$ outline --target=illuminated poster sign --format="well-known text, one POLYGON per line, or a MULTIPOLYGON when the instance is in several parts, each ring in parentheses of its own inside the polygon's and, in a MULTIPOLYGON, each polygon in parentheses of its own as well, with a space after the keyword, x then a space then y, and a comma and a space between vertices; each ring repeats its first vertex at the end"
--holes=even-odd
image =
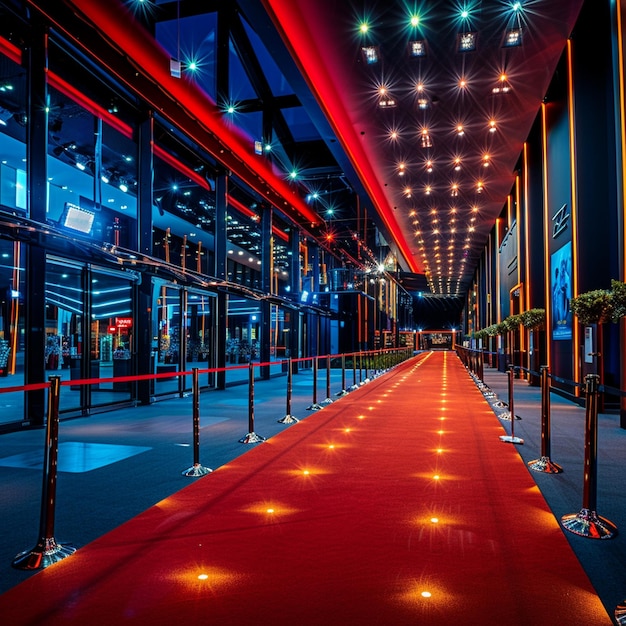
POLYGON ((117 328, 131 328, 133 325, 133 321, 132 317, 116 317, 115 320, 115 324, 117 328))
POLYGON ((572 244, 569 242, 552 254, 551 259, 552 328, 552 336, 554 340, 567 340, 572 338, 572 314, 569 307, 570 300, 572 296, 571 271, 572 267, 572 244))

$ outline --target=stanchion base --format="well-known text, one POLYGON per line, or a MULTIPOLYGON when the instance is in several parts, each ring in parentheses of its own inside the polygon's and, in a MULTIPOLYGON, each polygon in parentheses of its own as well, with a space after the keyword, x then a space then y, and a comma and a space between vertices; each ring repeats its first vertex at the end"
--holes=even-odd
POLYGON ((276 421, 279 423, 286 424, 290 424, 297 423, 299 420, 295 416, 288 414, 282 418, 276 421))
POLYGON ((508 408, 508 404, 506 402, 502 401, 499 401, 495 403, 494 406, 498 408, 508 408))
POLYGON ((617 534, 617 527, 607 519, 597 515, 595 511, 583 508, 576 514, 570 514, 562 516, 561 523, 565 529, 575 534, 585 537, 595 539, 609 539, 613 537, 617 534))
MULTIPOLYGON (((506 421, 510 421, 511 419, 511 415, 510 411, 506 411, 497 416, 501 419, 506 421)), ((519 420, 523 419, 520 416, 516 415, 514 420, 519 420)))
POLYGON ((359 385, 355 383, 356 384, 353 384, 350 388, 351 391, 353 391, 359 388, 359 385))
POLYGON ((323 408, 320 404, 316 403, 315 403, 311 405, 305 410, 315 411, 320 410, 323 408))
POLYGON ((516 444, 524 444, 524 440, 523 439, 516 436, 504 435, 506 436, 500 436, 500 441, 516 444))
POLYGON ((43 539, 31 550, 25 551, 17 555, 13 561, 12 566, 17 569, 26 570, 33 570, 45 568, 73 554, 77 548, 66 544, 57 544, 54 538, 43 539))
POLYGON ((212 469, 203 466, 199 464, 194 464, 193 466, 186 470, 182 472, 182 475, 190 477, 196 477, 203 476, 207 474, 212 472, 212 469))
POLYGON ((538 459, 531 461, 527 463, 530 469, 534 471, 552 474, 560 473, 563 472, 563 468, 557 464, 550 460, 550 458, 546 456, 543 456, 538 459))
POLYGON ((267 439, 253 432, 252 431, 239 440, 239 443, 248 444, 263 442, 267 439))
POLYGON ((348 395, 349 392, 347 390, 343 389, 342 390, 336 393, 335 395, 338 397, 344 397, 342 396, 348 395))
POLYGON ((615 621, 618 626, 626 626, 626 600, 625 600, 617 606, 614 612, 615 621))
POLYGON ((330 397, 326 397, 321 403, 322 405, 326 405, 325 406, 333 403, 333 401, 330 397))

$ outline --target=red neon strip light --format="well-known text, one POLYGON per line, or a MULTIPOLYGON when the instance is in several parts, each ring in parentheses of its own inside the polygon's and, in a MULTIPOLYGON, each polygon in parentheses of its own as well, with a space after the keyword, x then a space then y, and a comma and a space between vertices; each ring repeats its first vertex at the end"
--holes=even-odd
POLYGON ((105 109, 88 98, 75 87, 63 79, 53 72, 48 72, 48 83, 69 97, 97 117, 101 119, 115 129, 128 138, 132 138, 133 132, 131 126, 110 113, 105 109))
POLYGON ((366 153, 353 122, 338 95, 341 91, 341 87, 336 76, 327 70, 328 65, 321 55, 322 47, 313 35, 317 29, 311 27, 312 22, 304 15, 302 7, 306 7, 306 3, 299 3, 292 0, 263 0, 263 4, 272 18, 276 27, 283 35, 283 39, 297 62, 312 91, 317 97, 318 104, 322 107, 348 155, 370 197, 375 204, 378 212, 394 238, 411 271, 418 272, 419 268, 380 185, 370 159, 366 153))
POLYGON ((13 61, 18 64, 22 64, 22 51, 16 46, 4 38, 0 37, 0 52, 9 58, 13 61))
MULTIPOLYGON (((296 195, 293 188, 272 168, 270 163, 253 153, 252 140, 239 129, 226 123, 215 102, 193 82, 184 78, 173 78, 170 73, 170 56, 136 21, 128 10, 118 2, 95 2, 91 0, 69 0, 71 4, 94 24, 116 46, 141 68, 160 88, 185 109, 224 144, 236 159, 245 164, 257 175, 249 175, 246 180, 255 190, 265 193, 265 187, 259 184, 264 181, 298 213, 314 226, 320 223, 320 217, 308 207, 302 198, 296 195)), ((284 206, 276 206, 283 211, 284 206)))
MULTIPOLYGON (((242 203, 236 199, 231 196, 227 196, 227 200, 228 204, 238 211, 246 216, 258 221, 259 217, 256 213, 247 207, 242 203)), ((275 236, 277 236, 287 242, 289 241, 289 236, 284 232, 279 229, 275 226, 272 226, 272 231, 275 236)))
POLYGON ((211 192, 211 186, 209 182, 195 171, 182 163, 161 147, 153 143, 153 154, 157 156, 170 165, 205 189, 211 192))

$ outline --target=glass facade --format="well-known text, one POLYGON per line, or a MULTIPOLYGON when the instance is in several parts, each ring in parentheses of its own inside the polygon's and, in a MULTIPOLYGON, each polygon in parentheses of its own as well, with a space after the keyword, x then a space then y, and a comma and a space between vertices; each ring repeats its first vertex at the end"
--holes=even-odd
MULTIPOLYGON (((132 403, 190 391, 191 377, 180 373, 254 361, 328 352, 328 323, 306 308, 324 306, 324 295, 335 287, 327 278, 343 263, 324 250, 308 258, 314 245, 256 190, 220 166, 215 154, 122 81, 106 65, 78 50, 65 34, 51 25, 46 34, 1 5, 0 48, 0 387, 40 383, 55 375, 62 379, 60 415, 93 414, 115 404, 132 403), (145 394, 140 383, 122 379, 139 374, 156 374, 145 394), (30 40, 36 53, 26 55, 19 45, 30 40), (42 333, 27 333, 28 325, 44 329, 42 333)), ((195 85, 217 101, 253 97, 254 90, 232 47, 229 83, 239 88, 224 97, 217 94, 216 49, 217 15, 206 19, 205 37, 180 53, 185 63, 198 62, 195 85)), ((35 392, 25 401, 23 392, 6 393, 0 428, 42 425, 46 417, 44 392, 35 392)), ((252 111, 243 120, 228 119, 261 141, 264 116, 252 111)), ((172 42, 170 30, 176 26, 198 34, 196 19, 159 23, 156 39, 172 42)), ((292 108, 287 121, 299 138, 313 136, 300 107, 292 108)), ((278 95, 289 95, 288 84, 274 76, 268 86, 278 95)), ((200 376, 201 386, 223 385, 213 371, 200 376)), ((262 157, 270 160, 284 157, 275 135, 269 138, 276 153, 262 157)), ((245 26, 257 54, 268 56, 252 30, 245 26)), ((363 285, 351 282, 349 288, 357 290, 363 285)))

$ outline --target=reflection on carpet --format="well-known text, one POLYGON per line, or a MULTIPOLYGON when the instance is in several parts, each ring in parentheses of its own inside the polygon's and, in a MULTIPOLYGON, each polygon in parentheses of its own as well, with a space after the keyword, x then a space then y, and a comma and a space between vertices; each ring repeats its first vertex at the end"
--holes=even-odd
POLYGON ((497 625, 612 624, 515 447, 498 439, 505 431, 453 353, 435 352, 415 358, 305 419, 163 501, 94 542, 0 596, 0 614, 9 625, 203 624, 344 625, 363 624, 448 626, 455 623, 497 625))

